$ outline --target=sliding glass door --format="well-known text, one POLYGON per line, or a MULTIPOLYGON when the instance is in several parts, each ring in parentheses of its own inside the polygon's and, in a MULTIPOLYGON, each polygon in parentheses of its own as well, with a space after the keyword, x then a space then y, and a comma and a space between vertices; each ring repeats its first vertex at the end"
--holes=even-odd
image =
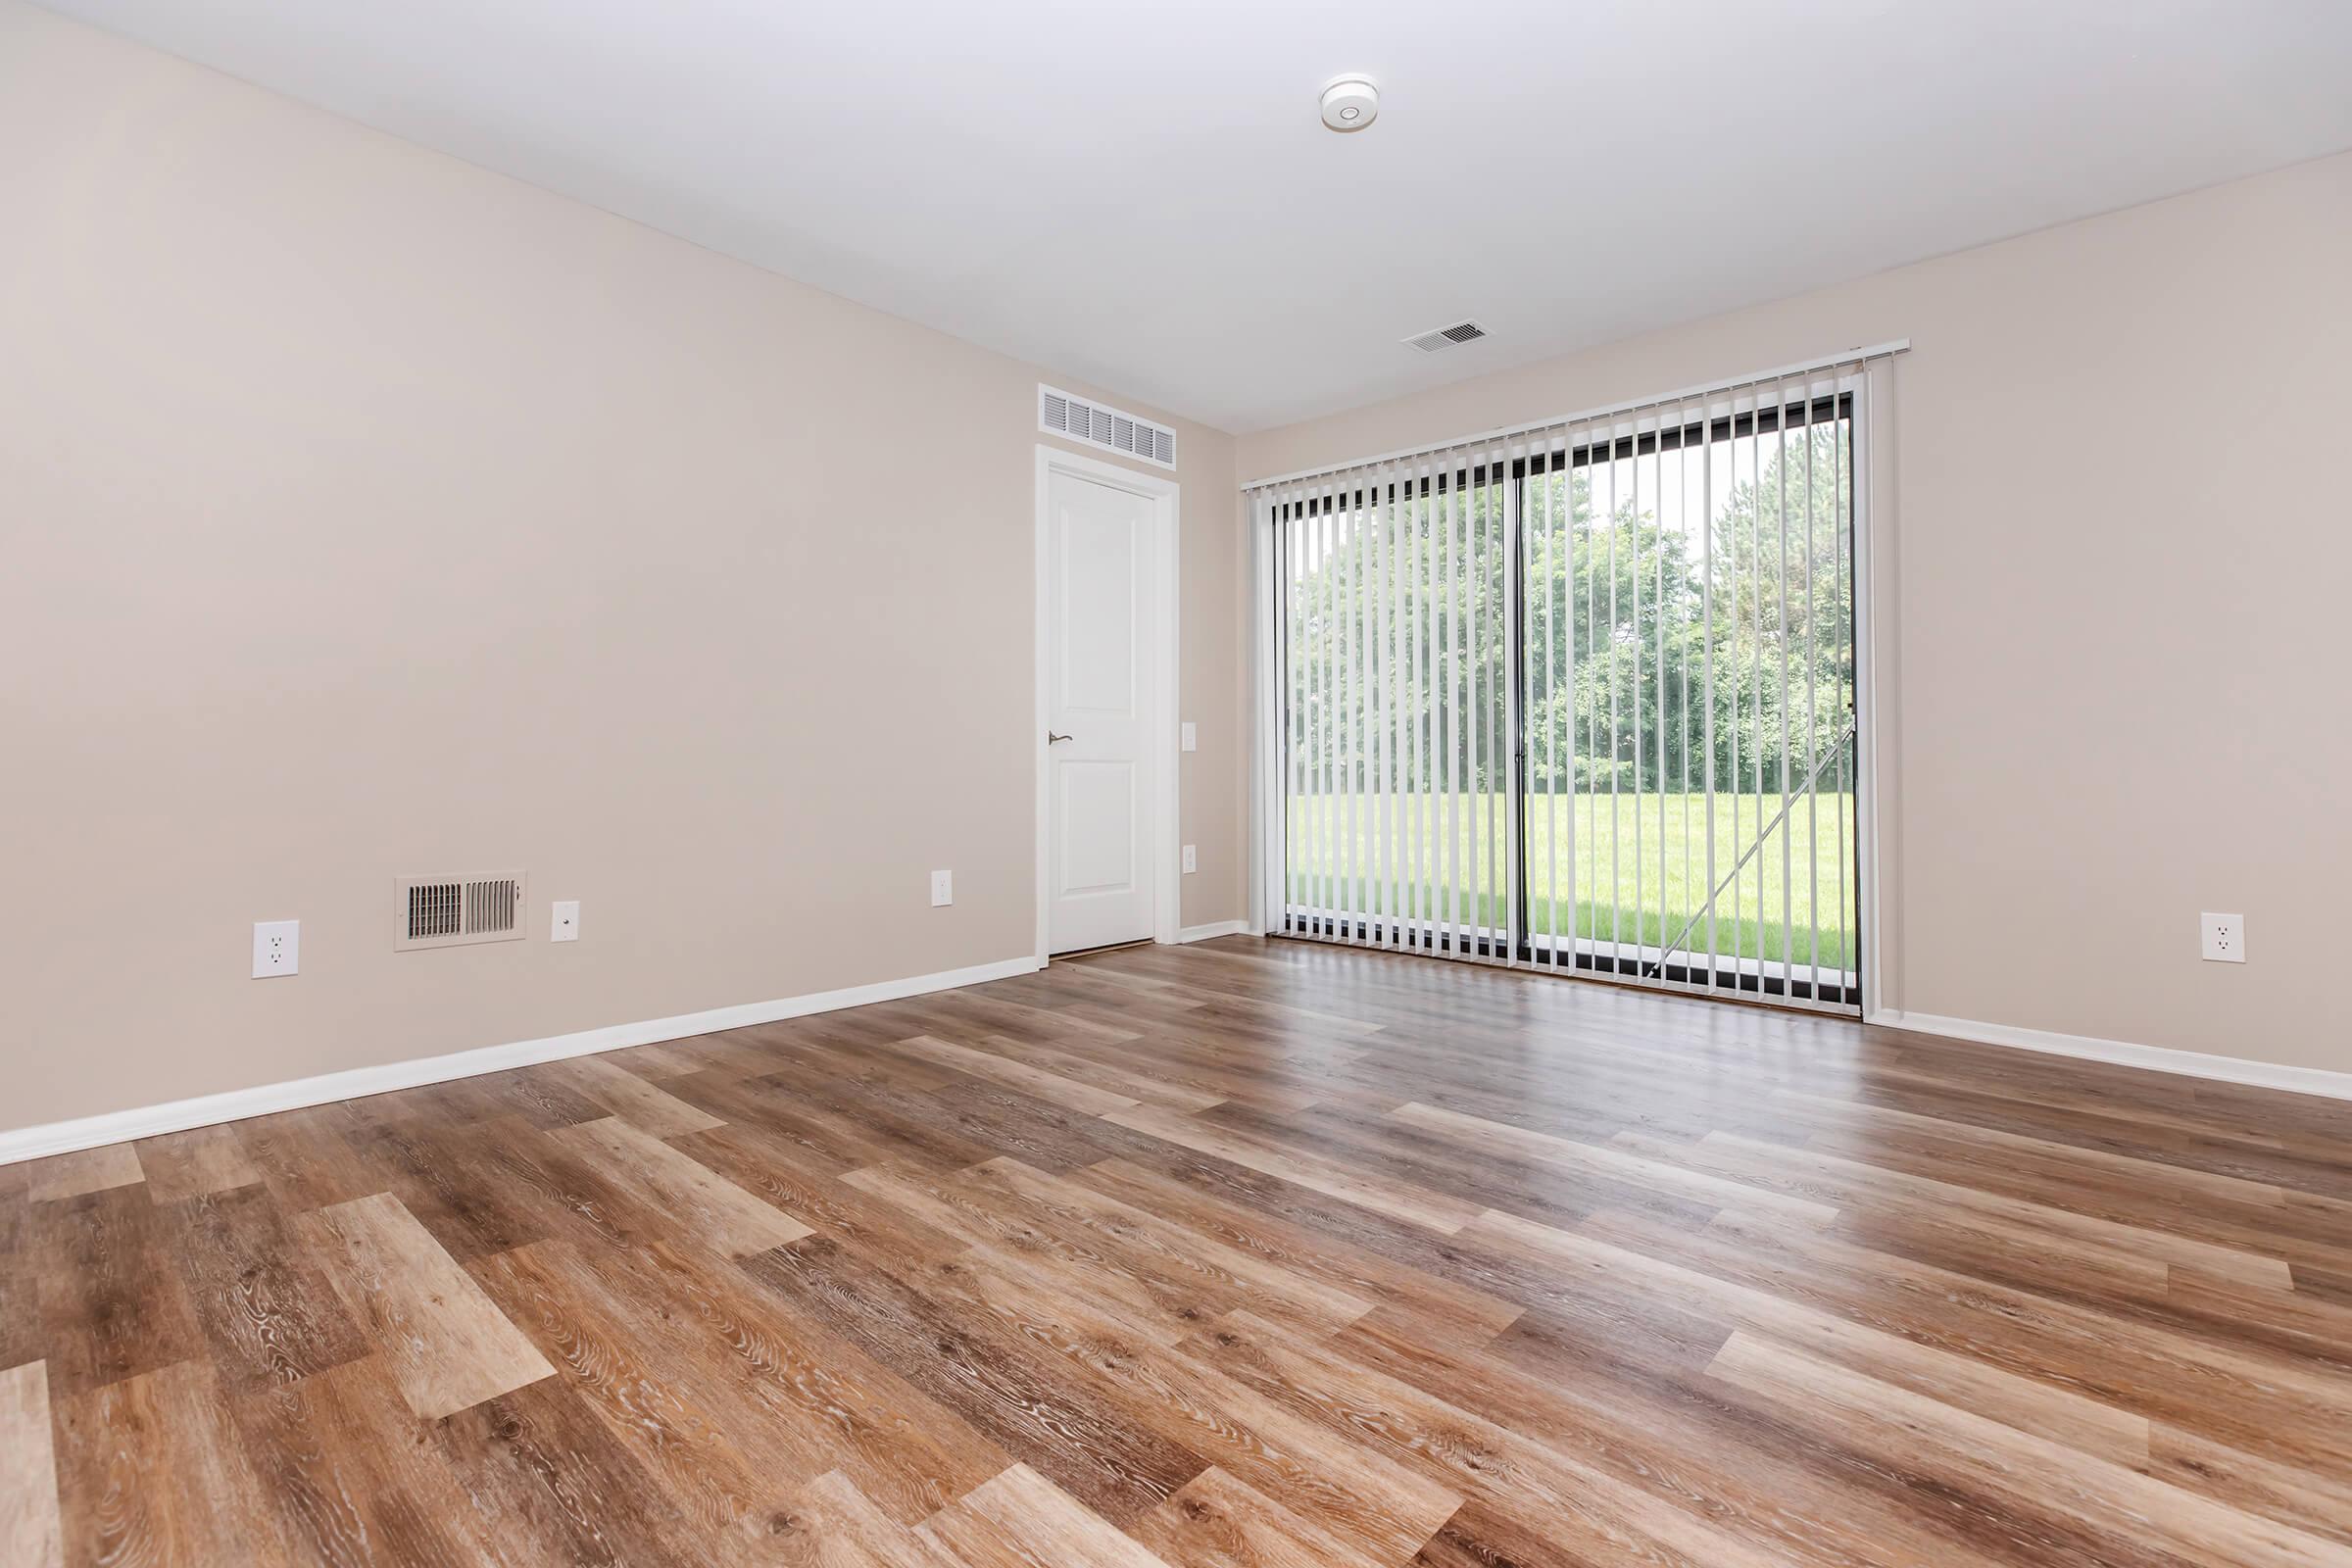
POLYGON ((1499 469, 1439 462, 1359 476, 1288 501, 1275 518, 1282 547, 1286 644, 1288 921, 1300 934, 1429 952, 1501 954, 1517 881, 1507 829, 1512 756, 1507 695, 1513 669, 1505 615, 1509 529, 1499 469))
POLYGON ((1846 1009, 1860 1003, 1856 613, 1856 367, 1417 455, 1272 490, 1264 497, 1274 555, 1281 927, 1299 936, 1546 967, 1632 983, 1846 1009))

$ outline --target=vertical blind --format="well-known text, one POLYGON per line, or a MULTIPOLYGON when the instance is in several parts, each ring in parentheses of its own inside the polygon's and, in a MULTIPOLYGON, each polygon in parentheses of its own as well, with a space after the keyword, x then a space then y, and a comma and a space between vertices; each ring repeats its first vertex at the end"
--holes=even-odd
POLYGON ((1270 928, 1328 941, 1557 969, 1656 987, 1850 1010, 1861 1002, 1857 515, 1871 355, 1254 487, 1267 574, 1266 894, 1270 928))

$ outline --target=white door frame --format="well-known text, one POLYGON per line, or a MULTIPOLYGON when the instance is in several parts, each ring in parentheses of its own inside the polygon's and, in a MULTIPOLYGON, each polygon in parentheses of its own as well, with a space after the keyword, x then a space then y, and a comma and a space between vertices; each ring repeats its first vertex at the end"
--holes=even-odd
POLYGON ((1051 823, 1050 778, 1045 742, 1050 688, 1051 604, 1048 590, 1049 492, 1052 476, 1058 473, 1112 487, 1151 503, 1151 557, 1155 578, 1148 631, 1154 672, 1146 694, 1147 780, 1152 793, 1153 829, 1153 939, 1162 944, 1179 942, 1181 924, 1181 831, 1178 791, 1178 648, 1180 487, 1177 482, 1041 442, 1036 447, 1034 583, 1035 619, 1033 745, 1035 791, 1035 875, 1036 956, 1042 963, 1050 958, 1048 854, 1051 823))
POLYGON ((1838 390, 1853 397, 1859 438, 1854 442, 1851 526, 1856 710, 1857 917, 1863 950, 1859 975, 1864 1022, 1903 1004, 1898 991, 1890 999, 1888 986, 1900 970, 1898 900, 1883 851, 1883 817, 1900 809, 1900 802, 1882 769, 1887 760, 1899 754, 1899 713, 1886 698, 1898 689, 1897 642, 1891 628, 1899 608, 1895 551, 1900 547, 1896 485, 1895 358, 1873 360, 1838 381, 1838 390))

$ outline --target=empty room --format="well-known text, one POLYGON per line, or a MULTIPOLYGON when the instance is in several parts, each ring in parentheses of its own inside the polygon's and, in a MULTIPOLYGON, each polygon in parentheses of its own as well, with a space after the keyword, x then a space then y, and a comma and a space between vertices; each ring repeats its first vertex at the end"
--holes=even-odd
POLYGON ((2352 577, 2352 7, 2333 0, 1074 5, 603 0, 0 0, 0 1568, 2352 1568, 2352 1033, 2345 589, 2352 577))

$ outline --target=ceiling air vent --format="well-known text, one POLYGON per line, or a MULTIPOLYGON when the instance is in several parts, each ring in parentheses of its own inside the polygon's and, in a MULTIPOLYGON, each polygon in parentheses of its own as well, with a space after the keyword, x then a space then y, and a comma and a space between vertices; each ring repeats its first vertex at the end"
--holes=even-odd
POLYGON ((1112 410, 1040 384, 1040 429, 1098 446, 1170 469, 1176 466, 1174 432, 1119 411, 1112 410))
POLYGON ((517 871, 458 876, 406 878, 398 884, 400 921, 396 950, 434 948, 520 939, 525 899, 525 874, 517 871))
POLYGON ((1433 330, 1401 340, 1407 345, 1425 353, 1436 352, 1452 346, 1476 341, 1490 335, 1484 327, 1472 320, 1465 320, 1455 324, 1433 330))

